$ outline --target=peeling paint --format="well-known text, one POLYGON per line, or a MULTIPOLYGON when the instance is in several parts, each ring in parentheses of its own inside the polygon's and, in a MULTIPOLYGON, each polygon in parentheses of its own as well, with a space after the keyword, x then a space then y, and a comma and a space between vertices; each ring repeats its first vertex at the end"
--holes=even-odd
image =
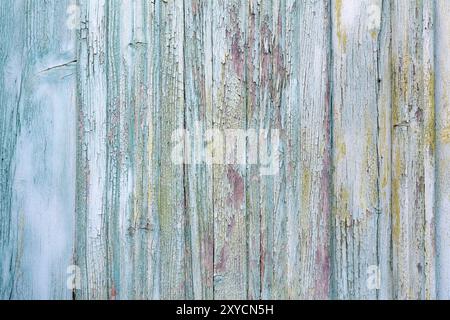
MULTIPOLYGON (((73 1, 1 0, 0 23, 3 43, 0 53, 0 145, 1 149, 0 238, 0 299, 420 299, 449 298, 450 286, 450 211, 449 40, 448 0, 403 1, 343 0, 293 1, 213 0, 134 1, 78 0, 79 10, 67 10, 73 1), (250 163, 235 165, 176 164, 171 161, 172 133, 179 128, 205 136, 208 129, 279 130, 280 146, 256 147, 257 153, 280 151, 278 174, 261 176, 257 165, 250 163), (368 29, 368 7, 380 5, 380 28, 368 29), (367 271, 374 266, 381 272, 380 289, 367 286, 367 271), (80 268, 80 288, 67 288, 70 266, 80 268), (70 29, 67 14, 80 11, 80 24, 70 29)), ((200 146, 182 149, 186 158, 195 156, 200 146)), ((246 143, 247 153, 256 150, 246 143)))

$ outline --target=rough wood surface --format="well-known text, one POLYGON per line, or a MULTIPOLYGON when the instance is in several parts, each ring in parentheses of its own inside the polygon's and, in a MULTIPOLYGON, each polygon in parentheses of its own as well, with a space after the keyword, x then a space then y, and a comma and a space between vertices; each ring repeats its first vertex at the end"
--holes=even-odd
POLYGON ((20 299, 71 298, 71 291, 66 289, 67 267, 73 264, 73 256, 75 204, 75 189, 76 111, 75 102, 76 84, 75 80, 76 66, 75 33, 66 29, 66 10, 69 5, 68 1, 25 1, 5 0, 0 3, 0 27, 3 43, 0 50, 0 105, 1 180, 0 206, 0 299, 20 299))
POLYGON ((435 221, 436 225, 436 253, 437 257, 436 262, 436 291, 438 299, 450 299, 450 268, 446 267, 450 264, 450 163, 450 63, 447 52, 450 50, 450 37, 448 37, 450 30, 450 19, 448 19, 450 11, 450 1, 438 0, 435 4, 435 70, 435 87, 436 129, 436 184, 436 204, 436 217, 435 221))
POLYGON ((393 284, 393 297, 406 299, 434 298, 435 294, 434 277, 434 243, 432 239, 434 224, 434 205, 429 206, 434 200, 434 184, 429 181, 434 173, 435 136, 434 131, 434 68, 430 45, 434 21, 431 13, 433 1, 423 1, 413 2, 404 0, 392 4, 392 99, 392 206, 393 276, 396 280, 393 284))
POLYGON ((450 299, 450 57, 450 5, 448 0, 213 0, 1 0, 0 5, 0 146, 1 150, 0 199, 0 299, 450 299))

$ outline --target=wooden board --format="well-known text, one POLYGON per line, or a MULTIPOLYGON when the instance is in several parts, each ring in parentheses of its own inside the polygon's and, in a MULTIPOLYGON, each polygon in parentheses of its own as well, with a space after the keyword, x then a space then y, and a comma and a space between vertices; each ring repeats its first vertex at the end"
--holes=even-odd
POLYGON ((0 33, 3 41, 0 50, 0 141, 1 145, 0 242, 0 299, 448 299, 450 290, 450 154, 449 1, 374 0, 150 0, 69 0, 59 1, 3 0, 0 4, 0 33))

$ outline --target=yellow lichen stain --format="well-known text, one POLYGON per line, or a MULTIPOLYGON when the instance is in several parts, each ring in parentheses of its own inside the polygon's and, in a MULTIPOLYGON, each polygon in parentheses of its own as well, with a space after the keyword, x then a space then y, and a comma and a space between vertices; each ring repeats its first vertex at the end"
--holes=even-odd
POLYGON ((410 72, 412 59, 407 51, 400 55, 401 56, 394 57, 394 66, 392 67, 393 79, 395 79, 395 94, 397 98, 401 101, 407 98, 407 97, 410 92, 411 76, 410 72))
POLYGON ((147 192, 147 203, 151 204, 152 198, 151 188, 150 186, 152 183, 152 179, 151 174, 152 170, 153 158, 153 126, 152 121, 149 121, 148 128, 147 152, 148 156, 148 170, 149 176, 147 177, 149 182, 149 186, 147 192))
POLYGON ((338 196, 335 198, 338 199, 338 203, 336 205, 336 209, 337 215, 341 220, 342 221, 346 221, 346 225, 350 224, 351 219, 349 209, 349 201, 350 195, 348 191, 345 187, 341 186, 338 193, 338 196))
POLYGON ((399 99, 398 90, 393 90, 392 105, 392 125, 394 126, 400 122, 400 113, 401 115, 399 104, 399 99))
POLYGON ((429 115, 427 116, 427 120, 425 124, 425 143, 427 147, 429 147, 431 153, 434 153, 435 149, 436 138, 435 117, 435 81, 434 74, 430 72, 429 76, 427 88, 428 89, 427 96, 428 105, 426 107, 428 110, 429 115))
MULTIPOLYGON (((388 132, 386 124, 387 120, 386 111, 382 111, 380 114, 380 118, 379 131, 380 137, 379 135, 380 146, 379 153, 382 158, 387 159, 388 155, 388 148, 390 151, 390 142, 388 139, 388 132)), ((387 164, 382 164, 382 170, 381 187, 384 188, 388 185, 388 179, 390 176, 390 170, 385 168, 387 164)), ((386 96, 381 97, 382 105, 382 110, 388 109, 387 105, 386 96)), ((390 106, 389 109, 390 111, 390 106)))
POLYGON ((347 35, 345 31, 342 27, 342 0, 336 0, 335 7, 336 11, 337 35, 341 49, 345 52, 347 43, 347 35))
POLYGON ((370 34, 373 40, 376 40, 378 36, 378 32, 376 30, 372 30, 371 32, 370 30, 370 34))
POLYGON ((383 175, 382 178, 381 183, 381 187, 384 188, 386 187, 388 183, 388 179, 389 177, 388 175, 389 171, 387 170, 385 170, 383 175))
MULTIPOLYGON (((400 98, 399 89, 397 83, 394 82, 394 84, 392 92, 392 115, 391 113, 392 121, 392 125, 394 125, 400 122, 400 114, 401 116, 400 107, 400 98)), ((391 76, 393 76, 394 72, 392 72, 391 76)))
MULTIPOLYGON (((364 127, 366 128, 364 146, 365 162, 362 168, 363 172, 371 169, 372 165, 376 160, 375 155, 374 157, 376 146, 376 137, 377 133, 373 126, 373 122, 369 114, 366 114, 364 118, 364 127)), ((366 105, 365 108, 367 110, 370 108, 366 105)), ((373 167, 377 167, 374 164, 373 167)))
POLYGON ((407 99, 408 97, 411 93, 411 89, 410 87, 413 82, 413 80, 411 77, 411 70, 414 69, 413 60, 413 59, 408 52, 405 52, 402 57, 404 58, 400 61, 401 65, 401 84, 399 93, 401 98, 407 99))
POLYGON ((303 204, 307 204, 310 203, 309 199, 311 187, 311 174, 309 169, 307 168, 305 168, 304 172, 303 170, 302 183, 302 200, 303 204))
POLYGON ((345 142, 339 142, 337 146, 338 153, 337 156, 337 161, 339 161, 343 159, 346 155, 346 146, 345 142))
POLYGON ((391 69, 391 76, 393 80, 392 103, 392 124, 395 126, 405 121, 407 117, 406 112, 404 109, 407 104, 408 96, 410 91, 409 86, 411 82, 410 77, 409 70, 410 72, 411 58, 406 51, 401 57, 395 56, 393 58, 393 65, 391 69))
MULTIPOLYGON (((443 144, 450 144, 450 112, 445 113, 447 114, 441 116, 440 122, 442 127, 441 128, 439 134, 440 142, 443 144)), ((441 97, 440 104, 444 110, 449 108, 445 106, 450 106, 450 103, 446 92, 445 91, 441 97)))
POLYGON ((400 180, 402 167, 400 157, 399 150, 394 157, 394 171, 392 179, 392 202, 393 228, 392 232, 393 236, 393 241, 397 244, 399 244, 400 238, 401 227, 400 214, 400 203, 401 199, 400 197, 401 189, 400 180))
POLYGON ((449 125, 442 129, 441 135, 441 139, 442 143, 446 144, 450 144, 450 125, 449 125))
MULTIPOLYGON (((364 118, 364 126, 366 129, 365 137, 364 154, 364 160, 362 163, 361 171, 366 176, 369 183, 362 183, 361 188, 357 194, 360 196, 360 208, 364 208, 376 206, 378 195, 374 188, 370 187, 376 183, 378 174, 377 169, 377 154, 376 150, 377 146, 376 138, 377 134, 377 131, 368 113, 364 118), (369 206, 367 202, 370 202, 369 206)), ((365 110, 369 110, 369 106, 366 106, 365 110)))

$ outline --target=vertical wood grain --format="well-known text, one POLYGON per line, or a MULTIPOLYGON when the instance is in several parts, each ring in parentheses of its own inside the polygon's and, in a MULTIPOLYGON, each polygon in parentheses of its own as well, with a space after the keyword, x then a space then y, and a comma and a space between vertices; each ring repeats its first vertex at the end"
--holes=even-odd
POLYGON ((334 0, 333 5, 333 86, 332 90, 333 112, 333 193, 334 197, 333 210, 333 276, 334 284, 333 293, 336 298, 376 298, 377 290, 372 290, 366 286, 367 272, 371 266, 378 266, 377 232, 379 220, 379 163, 377 146, 378 126, 378 63, 379 59, 378 30, 371 30, 369 24, 369 6, 374 5, 381 7, 381 1, 351 1, 334 0))
POLYGON ((86 163, 80 167, 79 201, 78 228, 79 246, 76 254, 77 260, 82 266, 84 283, 79 297, 100 299, 129 298, 186 298, 192 296, 187 269, 185 203, 183 167, 175 165, 171 160, 171 133, 184 126, 184 8, 181 2, 158 2, 151 4, 141 1, 129 1, 96 2, 86 1, 82 15, 86 21, 86 27, 81 33, 80 58, 83 66, 90 67, 80 69, 80 117, 79 163, 86 163), (91 93, 96 93, 94 101, 91 93))
POLYGON ((158 150, 160 170, 158 179, 158 209, 161 237, 159 250, 161 255, 161 298, 185 298, 187 293, 186 278, 185 233, 186 216, 184 208, 185 203, 183 168, 171 162, 171 147, 170 142, 173 131, 184 126, 184 121, 184 61, 185 57, 183 45, 184 39, 184 7, 181 1, 155 2, 158 18, 158 24, 160 33, 158 46, 160 63, 159 68, 160 85, 158 94, 157 106, 155 113, 159 118, 159 135, 158 150))
POLYGON ((72 263, 74 206, 75 154, 75 84, 74 70, 76 65, 74 32, 68 29, 66 23, 66 11, 69 1, 54 2, 42 1, 2 1, 0 5, 0 26, 3 39, 0 51, 1 86, 0 95, 1 190, 0 211, 0 299, 67 299, 72 296, 66 285, 67 269, 72 263))
POLYGON ((450 2, 442 0, 437 0, 435 6, 435 22, 436 26, 435 37, 435 69, 436 125, 436 226, 437 244, 436 248, 437 260, 437 276, 436 280, 437 290, 437 297, 440 299, 450 299, 450 268, 447 267, 450 263, 450 168, 450 62, 448 58, 448 53, 450 49, 450 21, 448 18, 450 11, 450 2))
POLYGON ((436 183, 436 132, 435 75, 435 1, 424 1, 423 16, 423 27, 422 31, 423 43, 423 93, 424 114, 423 125, 424 145, 423 149, 424 157, 424 187, 425 191, 424 208, 425 212, 424 233, 424 265, 425 281, 424 285, 425 289, 424 296, 425 299, 436 299, 436 230, 436 193, 435 189, 436 183))
MULTIPOLYGON (((282 122, 282 110, 285 105, 283 99, 286 92, 286 57, 285 53, 287 22, 281 19, 286 10, 286 1, 270 1, 259 6, 259 25, 258 29, 259 37, 259 76, 258 81, 260 88, 258 93, 259 101, 258 106, 253 106, 253 114, 259 130, 278 130, 281 136, 282 122)), ((259 203, 261 228, 260 241, 261 267, 261 294, 263 299, 274 299, 287 297, 290 284, 295 285, 292 281, 289 285, 288 262, 289 256, 293 257, 296 253, 288 253, 287 218, 286 201, 285 203, 287 185, 282 183, 286 179, 282 172, 283 164, 276 164, 280 167, 276 175, 263 176, 258 168, 256 173, 259 177, 261 198, 259 203)), ((259 145, 259 155, 269 154, 271 146, 269 142, 268 145, 259 145)), ((284 149, 285 141, 281 138, 281 149, 284 149)))
POLYGON ((80 2, 81 18, 81 29, 79 34, 78 51, 79 66, 77 72, 78 109, 77 124, 77 175, 76 214, 75 261, 81 271, 81 289, 75 293, 77 298, 86 299, 108 299, 111 295, 111 290, 107 268, 110 268, 108 253, 107 223, 111 218, 105 208, 106 172, 107 154, 105 142, 107 135, 107 98, 106 37, 107 9, 104 1, 95 2, 86 1, 80 2))
MULTIPOLYGON (((269 203, 273 197, 264 197, 264 182, 261 176, 257 165, 247 163, 246 172, 246 186, 248 249, 248 299, 258 299, 264 296, 262 289, 263 281, 263 276, 265 269, 265 262, 263 257, 264 237, 269 231, 265 228, 263 230, 264 222, 265 212, 271 210, 270 206, 262 206, 261 201, 265 198, 269 203)), ((259 106, 262 98, 260 93, 262 89, 260 85, 261 71, 262 66, 261 61, 263 42, 263 37, 261 33, 261 4, 257 1, 251 0, 248 4, 247 43, 245 53, 246 67, 245 65, 246 79, 246 124, 248 129, 257 131, 262 125, 260 119, 260 110, 259 106)), ((247 142, 247 153, 255 149, 247 142)))
POLYGON ((374 4, 380 6, 380 23, 378 33, 376 33, 378 44, 377 68, 378 80, 377 103, 378 107, 377 114, 377 121, 378 131, 377 142, 378 180, 377 184, 378 202, 377 247, 378 263, 377 267, 379 272, 379 289, 377 297, 380 299, 392 299, 392 287, 393 281, 392 266, 391 262, 392 258, 392 213, 391 199, 392 181, 391 177, 392 165, 392 95, 391 48, 391 2, 384 0, 374 4))
POLYGON ((196 299, 213 299, 213 281, 214 273, 213 264, 214 242, 214 213, 212 197, 213 193, 212 166, 203 164, 195 161, 205 161, 206 154, 203 148, 203 143, 207 130, 213 128, 212 84, 213 80, 212 69, 212 40, 211 17, 212 3, 208 1, 194 0, 196 1, 184 0, 185 20, 184 24, 185 30, 184 44, 185 62, 185 73, 184 86, 186 99, 184 125, 187 131, 190 149, 186 150, 187 164, 184 165, 186 206, 187 226, 186 234, 188 235, 186 249, 189 253, 187 260, 192 279, 192 291, 190 297, 196 299), (199 136, 201 141, 196 140, 199 136))
MULTIPOLYGON (((294 263, 290 264, 290 274, 295 274, 299 271, 299 280, 293 284, 293 291, 289 294, 288 298, 315 299, 326 299, 330 297, 331 289, 331 249, 330 245, 331 235, 331 172, 332 168, 331 159, 331 81, 330 77, 331 71, 331 10, 329 1, 319 1, 312 3, 298 2, 300 12, 298 36, 296 27, 290 30, 290 36, 294 44, 298 41, 299 48, 295 45, 291 47, 292 61, 296 62, 291 71, 291 85, 288 90, 292 93, 298 92, 298 110, 293 99, 285 117, 287 119, 296 113, 300 114, 297 146, 295 148, 294 139, 290 142, 292 150, 297 150, 298 164, 298 174, 294 175, 300 189, 300 194, 291 194, 300 198, 298 230, 293 222, 288 221, 288 233, 292 238, 299 234, 298 268, 294 263)), ((286 166, 288 178, 291 174, 290 166, 286 166)), ((290 130, 295 131, 294 126, 290 130)), ((296 6, 296 2, 291 5, 296 6)))
MULTIPOLYGON (((224 154, 216 154, 217 160, 213 170, 214 238, 214 298, 221 299, 246 299, 248 290, 247 247, 245 180, 245 165, 226 160, 226 151, 225 144, 222 149, 224 154)), ((246 129, 245 89, 244 56, 247 18, 246 20, 247 2, 238 0, 216 2, 212 11, 212 40, 213 44, 212 55, 212 79, 213 127, 219 135, 223 135, 223 143, 226 144, 225 130, 234 129, 246 129)))
POLYGON ((261 279, 262 299, 303 299, 328 298, 331 278, 329 236, 331 169, 330 152, 331 130, 330 131, 329 36, 330 21, 329 6, 326 1, 320 1, 310 4, 303 2, 284 1, 280 2, 274 1, 269 5, 261 6, 260 38, 261 48, 260 77, 259 81, 261 85, 259 115, 260 126, 271 126, 279 131, 281 143, 280 171, 276 176, 262 177, 261 182, 261 269, 261 279))
POLYGON ((450 282, 449 124, 449 5, 447 0, 315 0, 204 0, 96 0, 60 1, 2 0, 0 7, 0 153, 0 299, 422 299, 449 298, 450 282), (242 134, 263 134, 257 144, 248 135, 244 141, 244 154, 233 149, 231 128, 242 134), (80 268, 81 287, 74 290, 67 286, 73 264, 80 268), (263 174, 263 157, 278 155, 274 174, 263 174), (71 28, 67 21, 78 17, 81 21, 71 28))
POLYGON ((392 174, 393 253, 394 297, 404 299, 419 299, 435 297, 434 276, 434 244, 432 238, 434 223, 434 183, 429 183, 434 174, 434 82, 433 55, 429 53, 433 45, 432 37, 433 33, 432 3, 428 1, 411 2, 407 1, 399 1, 392 5, 392 61, 393 101, 392 120, 393 124, 392 139, 392 159, 393 163, 392 174))

